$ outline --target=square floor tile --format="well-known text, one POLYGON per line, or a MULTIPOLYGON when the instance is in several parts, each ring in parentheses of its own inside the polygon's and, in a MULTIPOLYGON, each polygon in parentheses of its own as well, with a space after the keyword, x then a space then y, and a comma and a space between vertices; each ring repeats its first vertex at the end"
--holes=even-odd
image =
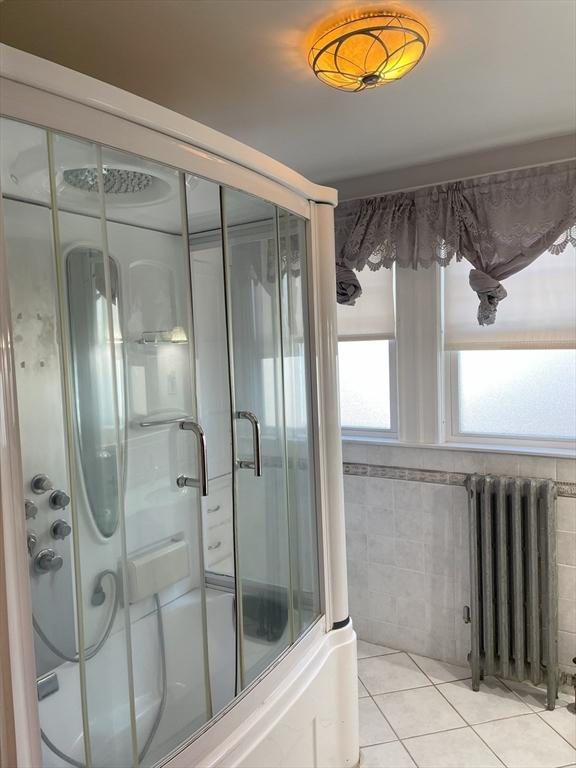
POLYGON ((370 696, 369 695, 369 694, 362 682, 358 677, 358 699, 366 697, 370 696))
POLYGON ((416 768, 416 765, 406 750, 399 741, 363 748, 360 751, 360 768, 416 768))
POLYGON ((358 664, 358 673, 361 680, 371 695, 432 685, 429 680, 406 653, 395 653, 373 658, 359 659, 358 664))
POLYGON ((433 687, 402 691, 376 696, 375 701, 400 739, 464 727, 466 723, 440 693, 433 687))
POLYGON ((557 768, 575 761, 576 751, 535 713, 522 717, 518 717, 477 725, 474 729, 489 746, 509 768, 557 768))
POLYGON ((397 737, 383 715, 371 698, 363 698, 359 702, 360 746, 367 746, 396 740, 397 737))
POLYGON ((525 704, 510 690, 494 677, 487 677, 481 682, 479 691, 473 691, 470 680, 460 681, 443 684, 437 687, 464 719, 472 725, 502 718, 531 713, 530 708, 525 704))
MULTIPOLYGON (((502 680, 503 684, 514 692, 532 711, 537 712, 542 711, 547 709, 547 693, 545 688, 537 687, 527 682, 519 682, 507 680, 502 680)), ((556 707, 565 707, 570 702, 570 698, 565 694, 559 693, 556 703, 556 707)))
POLYGON ((471 676, 471 671, 469 667, 459 666, 421 656, 414 654, 409 654, 416 663, 431 680, 433 683, 437 684, 470 678, 471 676))
POLYGON ((402 742, 420 768, 494 768, 499 767, 503 765, 470 727, 408 739, 402 742))
POLYGON ((361 640, 357 640, 357 655, 358 659, 374 657, 391 653, 395 653, 398 652, 394 650, 381 645, 371 643, 361 640))
POLYGON ((576 748, 576 714, 566 707, 558 707, 552 711, 545 711, 540 714, 543 720, 568 741, 572 746, 576 748))

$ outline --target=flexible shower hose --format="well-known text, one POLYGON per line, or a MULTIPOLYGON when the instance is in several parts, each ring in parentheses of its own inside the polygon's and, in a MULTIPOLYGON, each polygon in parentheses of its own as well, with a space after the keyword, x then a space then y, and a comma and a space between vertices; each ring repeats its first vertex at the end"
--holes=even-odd
MULTIPOLYGON (((165 709, 167 698, 167 677, 165 641, 162 608, 158 594, 154 593, 154 598, 156 609, 159 646, 160 650, 161 666, 162 691, 160 704, 153 724, 145 743, 138 756, 138 763, 140 764, 148 752, 159 727, 165 709)), ((110 635, 118 607, 118 577, 114 571, 104 571, 101 576, 108 575, 113 577, 115 590, 113 607, 107 627, 101 639, 90 651, 85 654, 85 661, 93 658, 100 650, 110 635)), ((54 745, 41 728, 41 739, 51 751, 61 759, 76 768, 86 768, 85 764, 67 755, 54 745)), ((53 653, 63 660, 79 664, 79 656, 69 657, 50 642, 33 617, 33 627, 41 639, 53 653)))
MULTIPOLYGON (((114 602, 107 626, 99 642, 89 650, 85 652, 84 657, 86 661, 94 657, 100 650, 107 640, 111 632, 117 612, 119 599, 119 595, 118 578, 116 572, 111 570, 106 570, 101 572, 100 577, 108 575, 112 577, 114 584, 114 602)), ((78 664, 80 659, 79 655, 69 656, 63 652, 49 640, 33 615, 33 627, 37 634, 45 645, 57 656, 62 660, 78 664)))

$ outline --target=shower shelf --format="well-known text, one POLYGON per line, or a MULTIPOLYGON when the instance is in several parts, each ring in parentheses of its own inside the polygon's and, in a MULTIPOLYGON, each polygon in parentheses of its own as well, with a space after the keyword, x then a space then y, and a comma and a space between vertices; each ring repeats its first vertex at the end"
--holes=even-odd
POLYGON ((139 422, 139 426, 143 428, 154 427, 169 425, 185 421, 192 418, 186 414, 178 416, 165 418, 161 418, 161 417, 156 420, 148 420, 139 422))
POLYGON ((143 332, 140 338, 136 340, 136 343, 144 345, 173 344, 188 344, 188 339, 184 330, 182 327, 176 327, 170 330, 160 330, 143 332))

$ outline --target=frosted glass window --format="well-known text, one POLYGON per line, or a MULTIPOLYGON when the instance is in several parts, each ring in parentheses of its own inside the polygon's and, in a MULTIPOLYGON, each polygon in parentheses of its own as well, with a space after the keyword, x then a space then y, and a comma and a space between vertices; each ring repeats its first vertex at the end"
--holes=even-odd
POLYGON ((576 439, 576 349, 561 350, 486 350, 462 351, 458 353, 458 387, 459 433, 467 433, 557 439, 576 439))
POLYGON ((341 422, 343 428, 357 429, 391 430, 390 372, 390 342, 386 340, 362 340, 360 341, 340 341, 338 345, 341 422))

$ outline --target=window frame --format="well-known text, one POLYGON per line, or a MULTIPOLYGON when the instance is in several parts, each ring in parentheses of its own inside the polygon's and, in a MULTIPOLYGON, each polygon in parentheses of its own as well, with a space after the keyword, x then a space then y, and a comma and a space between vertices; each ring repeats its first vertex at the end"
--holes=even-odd
MULTIPOLYGON (((394 292, 396 331, 394 339, 388 338, 394 348, 394 359, 390 359, 391 430, 364 428, 342 428, 341 433, 343 441, 412 447, 423 446, 465 450, 502 451, 576 458, 576 441, 566 438, 533 438, 521 436, 466 433, 458 431, 458 388, 457 351, 445 350, 444 345, 444 268, 435 263, 427 269, 395 269, 394 292)), ((365 335, 356 339, 383 338, 376 335, 365 335)))
POLYGON ((531 436, 515 434, 463 432, 459 429, 460 422, 459 403, 460 398, 459 359, 459 350, 444 350, 444 423, 445 429, 444 442, 449 445, 453 443, 483 446, 514 446, 520 448, 576 449, 576 441, 571 438, 531 436))
POLYGON ((343 439, 350 438, 361 438, 380 439, 390 441, 398 441, 398 385, 396 339, 383 335, 362 335, 342 337, 338 336, 337 344, 362 341, 388 341, 389 367, 390 414, 390 429, 386 429, 366 427, 351 427, 341 424, 341 432, 343 439))

